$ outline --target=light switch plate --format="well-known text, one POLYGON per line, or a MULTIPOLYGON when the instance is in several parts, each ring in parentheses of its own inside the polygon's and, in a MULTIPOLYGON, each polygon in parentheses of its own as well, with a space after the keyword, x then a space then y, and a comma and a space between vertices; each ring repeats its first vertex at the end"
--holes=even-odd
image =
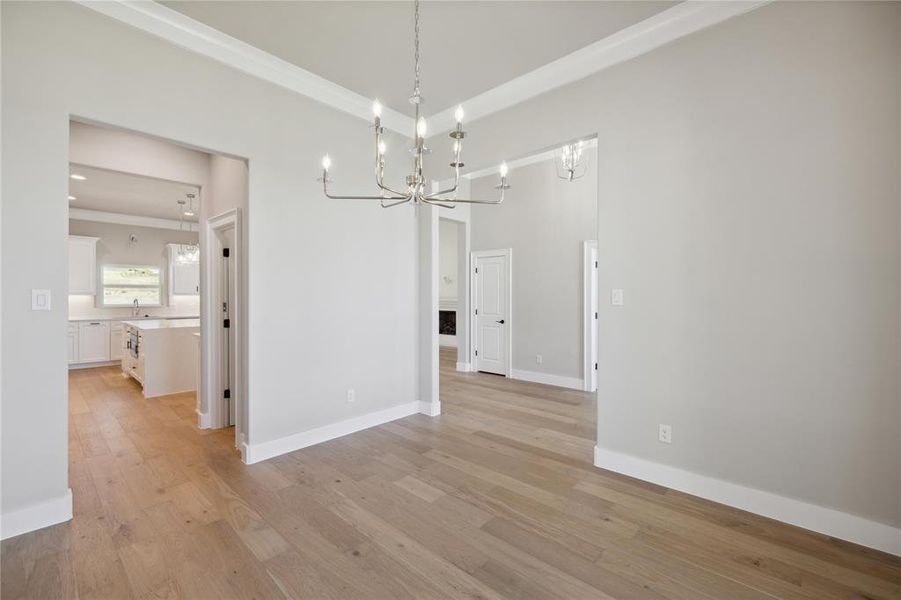
POLYGON ((623 306, 623 289, 612 289, 611 294, 611 304, 615 306, 623 306))
POLYGON ((32 298, 31 309, 34 311, 51 311, 51 290, 47 289, 32 289, 31 300, 32 298))

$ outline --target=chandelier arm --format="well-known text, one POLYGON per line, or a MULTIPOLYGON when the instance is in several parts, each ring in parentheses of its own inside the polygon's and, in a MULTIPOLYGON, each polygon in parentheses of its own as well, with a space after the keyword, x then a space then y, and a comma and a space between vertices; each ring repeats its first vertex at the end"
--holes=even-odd
POLYGON ((448 209, 453 209, 457 206, 450 204, 432 199, 429 199, 423 196, 422 202, 429 205, 437 206, 448 209))
MULTIPOLYGON (((383 184, 384 183, 377 178, 376 182, 379 188, 382 190, 390 193, 397 197, 404 197, 409 198, 409 194, 404 194, 388 187, 383 184)), ((385 198, 388 199, 393 199, 391 198, 385 198)))
POLYGON ((436 197, 451 193, 457 192, 460 177, 459 170, 459 166, 455 170, 455 176, 453 186, 449 188, 444 190, 440 190, 427 196, 430 199, 441 199, 436 197))
POLYGON ((491 201, 487 200, 469 199, 448 199, 447 202, 457 203, 476 204, 499 205, 504 201, 505 195, 505 191, 509 186, 504 183, 497 187, 501 190, 500 197, 496 200, 491 201))
POLYGON ((386 200, 393 200, 408 199, 408 196, 393 196, 389 197, 375 196, 363 196, 355 195, 351 196, 339 195, 333 195, 328 192, 328 182, 327 173, 324 173, 323 180, 323 191, 325 196, 330 199, 349 200, 377 200, 381 201, 386 200))
POLYGON ((413 197, 407 196, 402 199, 392 202, 386 204, 385 201, 381 202, 381 208, 388 208, 402 204, 409 203, 413 197))

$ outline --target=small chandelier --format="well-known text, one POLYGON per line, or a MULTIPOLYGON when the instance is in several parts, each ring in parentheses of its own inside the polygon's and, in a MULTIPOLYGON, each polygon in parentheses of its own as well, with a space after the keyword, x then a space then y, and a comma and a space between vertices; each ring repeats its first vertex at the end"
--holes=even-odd
MULTIPOLYGON (((199 245, 195 244, 179 244, 176 251, 176 262, 181 265, 199 263, 199 245)), ((178 199, 177 202, 179 214, 179 230, 184 231, 184 217, 195 216, 194 202, 195 194, 191 193, 186 193, 186 199, 178 199)))
POLYGON ((322 182, 325 196, 332 199, 378 200, 383 209, 409 203, 414 205, 427 204, 453 209, 458 203, 477 204, 500 204, 504 199, 504 192, 510 188, 506 180, 508 169, 505 162, 499 167, 500 183, 494 188, 500 190, 499 197, 494 200, 461 199, 456 197, 461 169, 464 165, 462 158, 462 145, 466 134, 462 128, 464 113, 461 105, 455 110, 456 128, 448 135, 453 141, 453 161, 449 164, 454 170, 453 186, 430 193, 426 190, 431 182, 423 175, 424 155, 431 151, 424 145, 427 129, 426 118, 420 115, 420 106, 423 102, 420 90, 419 11, 419 0, 414 0, 414 80, 413 93, 409 100, 415 107, 414 145, 410 150, 413 156, 413 172, 406 176, 404 191, 398 191, 384 183, 386 144, 382 138, 385 129, 381 126, 382 104, 376 99, 373 104, 375 139, 375 177, 379 195, 364 195, 346 196, 329 194, 328 184, 332 182, 328 175, 332 159, 326 154, 322 160, 322 176, 316 180, 322 182))
POLYGON ((587 170, 587 166, 583 159, 584 141, 569 143, 557 150, 557 155, 556 166, 558 178, 564 179, 568 181, 573 181, 584 176, 587 170))

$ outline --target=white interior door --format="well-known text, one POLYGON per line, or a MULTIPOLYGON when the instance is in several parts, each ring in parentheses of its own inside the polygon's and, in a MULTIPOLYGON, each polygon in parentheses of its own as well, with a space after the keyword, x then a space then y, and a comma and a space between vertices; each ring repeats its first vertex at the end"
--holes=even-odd
POLYGON ((590 386, 589 391, 593 392, 597 390, 598 384, 598 314, 599 307, 598 300, 598 251, 596 246, 590 249, 591 272, 590 281, 590 308, 592 315, 590 330, 590 386))
POLYGON ((474 309, 475 313, 476 335, 475 360, 479 371, 504 375, 508 375, 508 349, 507 340, 510 315, 508 314, 510 286, 507 254, 494 254, 480 253, 474 255, 474 267, 476 300, 474 309))

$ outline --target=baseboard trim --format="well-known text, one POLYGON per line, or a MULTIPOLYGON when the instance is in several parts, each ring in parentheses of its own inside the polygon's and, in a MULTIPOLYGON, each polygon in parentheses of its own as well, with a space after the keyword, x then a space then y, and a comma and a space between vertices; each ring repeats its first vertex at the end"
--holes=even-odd
POLYGON ((594 451, 594 466, 626 475, 806 529, 896 555, 901 555, 901 529, 836 510, 734 483, 595 446, 594 451))
POLYGON ((116 360, 102 361, 78 363, 70 363, 68 367, 69 370, 76 370, 112 366, 121 365, 121 360, 117 359, 116 360))
POLYGON ((583 390, 584 385, 582 378, 576 378, 556 375, 548 373, 535 372, 516 369, 511 370, 511 378, 514 379, 572 389, 583 390))
POLYGON ((199 409, 195 409, 197 416, 197 424, 198 428, 203 429, 207 429, 211 428, 211 418, 209 413, 202 413, 199 409))
POLYGON ((429 416, 437 416, 441 414, 441 401, 434 401, 430 402, 426 401, 419 401, 419 413, 429 416))
POLYGON ((0 539, 5 539, 71 520, 73 514, 72 491, 68 487, 66 493, 58 498, 29 506, 0 516, 0 539))
POLYGON ((420 402, 415 401, 363 415, 303 432, 256 444, 247 444, 244 453, 244 463, 253 464, 277 456, 337 438, 365 429, 415 414, 420 413, 420 402))
POLYGON ((471 363, 461 362, 456 362, 456 370, 459 372, 472 372, 472 367, 471 363))

